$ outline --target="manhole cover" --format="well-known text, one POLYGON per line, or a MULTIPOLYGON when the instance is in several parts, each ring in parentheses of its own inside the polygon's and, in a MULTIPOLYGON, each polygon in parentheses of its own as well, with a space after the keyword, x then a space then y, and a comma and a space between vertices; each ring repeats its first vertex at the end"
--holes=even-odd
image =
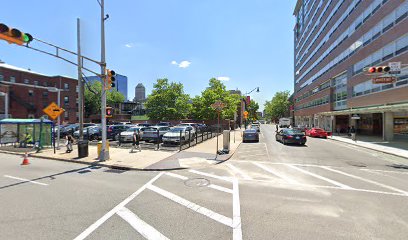
POLYGON ((348 162, 346 163, 352 166, 359 167, 367 167, 367 165, 363 163, 359 162, 348 162))
POLYGON ((209 185, 210 183, 210 181, 204 178, 192 178, 194 179, 189 179, 184 182, 185 185, 189 187, 204 187, 209 185))

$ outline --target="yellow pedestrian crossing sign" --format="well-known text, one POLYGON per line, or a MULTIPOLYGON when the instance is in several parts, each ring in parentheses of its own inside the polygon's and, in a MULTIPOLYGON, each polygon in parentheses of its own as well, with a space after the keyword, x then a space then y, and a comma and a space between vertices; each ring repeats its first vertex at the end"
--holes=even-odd
POLYGON ((54 102, 53 102, 47 106, 47 107, 43 109, 43 112, 49 116, 52 120, 54 120, 63 113, 65 112, 65 110, 61 108, 54 102))

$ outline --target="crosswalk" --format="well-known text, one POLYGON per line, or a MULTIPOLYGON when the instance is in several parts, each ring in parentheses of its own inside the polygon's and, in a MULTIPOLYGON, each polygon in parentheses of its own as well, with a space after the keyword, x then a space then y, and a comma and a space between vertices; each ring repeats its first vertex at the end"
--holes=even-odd
POLYGON ((241 181, 246 182, 261 182, 272 183, 273 186, 295 185, 307 188, 327 188, 340 190, 366 192, 370 193, 392 195, 408 197, 408 186, 405 184, 408 179, 408 172, 360 168, 340 167, 327 166, 308 164, 286 163, 280 163, 265 161, 258 161, 241 160, 237 161, 231 161, 217 168, 217 174, 235 177, 241 181))

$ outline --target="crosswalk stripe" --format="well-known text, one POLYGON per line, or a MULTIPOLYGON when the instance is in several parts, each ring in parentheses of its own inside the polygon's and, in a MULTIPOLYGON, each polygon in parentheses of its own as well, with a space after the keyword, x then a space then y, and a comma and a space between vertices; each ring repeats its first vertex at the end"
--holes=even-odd
POLYGON ((408 196, 408 192, 402 190, 388 185, 384 184, 371 180, 367 179, 341 171, 333 169, 329 167, 322 166, 321 168, 330 171, 347 176, 353 178, 370 183, 378 186, 392 190, 403 194, 408 196))
POLYGON ((122 207, 116 214, 118 215, 127 222, 137 231, 144 237, 149 240, 170 240, 150 225, 145 222, 136 215, 131 211, 125 207, 122 207))
POLYGON ((230 168, 230 169, 236 173, 237 173, 242 176, 245 180, 252 180, 252 178, 243 171, 240 169, 229 163, 227 163, 226 166, 230 168))
POLYGON ((147 187, 148 189, 157 193, 173 201, 194 211, 210 218, 218 222, 230 227, 233 227, 232 220, 232 219, 206 208, 198 205, 185 199, 165 190, 160 188, 153 185, 151 185, 147 187))
POLYGON ((189 172, 204 176, 205 176, 217 179, 226 181, 231 182, 233 181, 228 177, 226 176, 219 176, 212 174, 203 172, 196 170, 189 170, 189 172))
POLYGON ((188 177, 187 177, 177 174, 169 172, 164 173, 169 176, 183 180, 188 180, 188 177))
POLYGON ((298 184, 298 182, 288 177, 287 176, 277 172, 261 164, 256 162, 252 162, 254 165, 274 175, 284 180, 289 183, 294 184, 298 184))
POLYGON ((301 172, 303 173, 314 177, 325 181, 340 187, 343 188, 347 189, 351 189, 353 188, 349 186, 336 181, 319 175, 305 170, 301 168, 297 167, 293 165, 288 164, 284 164, 287 166, 291 168, 301 172))
MULTIPOLYGON (((228 193, 231 193, 232 195, 232 190, 228 188, 224 187, 223 187, 215 184, 212 184, 208 185, 208 187, 216 190, 221 191, 228 193)), ((189 178, 178 174, 167 172, 166 175, 169 176, 183 180, 184 180, 184 181, 189 179, 189 178)))

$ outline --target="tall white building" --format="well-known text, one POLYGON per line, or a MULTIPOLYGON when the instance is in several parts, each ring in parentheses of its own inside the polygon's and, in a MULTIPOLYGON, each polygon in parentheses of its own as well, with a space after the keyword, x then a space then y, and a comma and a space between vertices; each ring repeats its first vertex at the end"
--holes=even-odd
POLYGON ((145 90, 146 92, 144 85, 141 83, 140 83, 136 86, 135 91, 135 96, 134 100, 135 102, 138 101, 144 101, 146 99, 146 95, 145 90))

